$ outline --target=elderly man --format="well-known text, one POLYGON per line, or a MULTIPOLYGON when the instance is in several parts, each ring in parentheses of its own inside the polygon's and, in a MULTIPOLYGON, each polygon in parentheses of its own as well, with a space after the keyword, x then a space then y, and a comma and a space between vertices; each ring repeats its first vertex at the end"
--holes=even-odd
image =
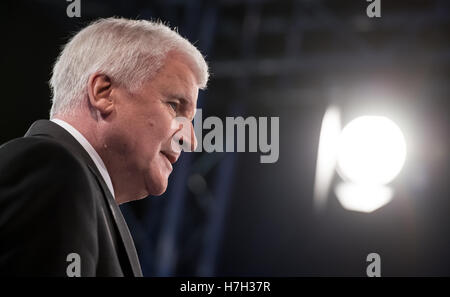
POLYGON ((128 229, 117 204, 143 198, 149 195, 160 195, 166 190, 173 163, 177 161, 180 150, 173 146, 173 137, 181 135, 182 144, 194 149, 196 145, 192 124, 188 129, 179 125, 175 119, 181 117, 192 121, 195 112, 198 90, 205 88, 208 78, 208 68, 203 56, 193 45, 165 25, 148 21, 111 18, 97 21, 77 33, 66 45, 55 63, 50 83, 53 93, 50 120, 40 120, 34 123, 24 137, 5 143, 0 150, 0 275, 93 276, 142 276, 136 251, 128 229))

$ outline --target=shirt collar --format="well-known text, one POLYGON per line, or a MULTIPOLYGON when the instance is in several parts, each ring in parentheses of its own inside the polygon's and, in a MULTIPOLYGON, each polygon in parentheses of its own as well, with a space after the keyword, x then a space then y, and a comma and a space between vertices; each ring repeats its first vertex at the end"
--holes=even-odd
POLYGON ((104 163, 101 158, 96 151, 89 142, 78 130, 68 123, 62 120, 58 119, 51 119, 51 121, 57 124, 63 128, 73 136, 82 146, 87 152, 95 164, 100 173, 108 187, 113 197, 115 198, 114 191, 111 179, 106 167, 104 163))

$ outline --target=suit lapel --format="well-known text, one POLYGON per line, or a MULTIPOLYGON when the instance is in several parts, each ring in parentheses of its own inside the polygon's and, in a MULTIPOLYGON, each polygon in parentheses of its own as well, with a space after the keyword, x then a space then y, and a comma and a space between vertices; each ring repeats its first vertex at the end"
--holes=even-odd
POLYGON ((142 276, 142 274, 134 243, 126 223, 120 210, 114 198, 109 190, 98 169, 89 155, 73 136, 60 126, 48 120, 38 120, 31 126, 25 135, 25 137, 32 136, 45 136, 53 138, 63 144, 86 164, 98 181, 102 189, 104 195, 103 195, 110 210, 120 236, 120 238, 126 252, 132 272, 134 276, 142 276))
POLYGON ((128 258, 130 262, 132 271, 135 276, 142 276, 142 274, 139 262, 134 243, 129 230, 121 212, 114 198, 110 192, 106 184, 97 169, 91 167, 93 166, 89 166, 90 170, 94 173, 101 186, 108 205, 117 227, 123 242, 128 258))

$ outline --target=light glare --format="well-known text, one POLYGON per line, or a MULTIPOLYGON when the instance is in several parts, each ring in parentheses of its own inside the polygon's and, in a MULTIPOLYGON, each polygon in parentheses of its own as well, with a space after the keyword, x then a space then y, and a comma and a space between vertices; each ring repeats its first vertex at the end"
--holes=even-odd
POLYGON ((374 211, 385 205, 391 201, 393 196, 393 191, 390 187, 381 185, 363 185, 351 183, 343 183, 338 184, 335 188, 335 193, 339 201, 344 208, 348 210, 369 213, 374 211))
POLYGON ((346 180, 359 184, 372 185, 383 185, 388 183, 394 179, 403 167, 406 157, 406 143, 403 134, 397 125, 388 118, 380 116, 363 116, 355 119, 348 124, 343 130, 340 137, 338 152, 338 172, 340 176, 346 180))
POLYGON ((338 108, 334 106, 329 106, 323 118, 318 149, 318 157, 316 167, 316 172, 314 190, 314 198, 315 206, 318 210, 324 207, 329 191, 336 165, 337 157, 336 147, 337 147, 341 130, 340 117, 340 112, 338 108))

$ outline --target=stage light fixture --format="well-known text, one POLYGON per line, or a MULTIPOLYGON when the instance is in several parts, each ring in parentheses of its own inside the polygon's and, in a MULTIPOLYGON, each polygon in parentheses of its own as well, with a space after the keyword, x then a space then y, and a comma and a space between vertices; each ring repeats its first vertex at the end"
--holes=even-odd
POLYGON ((365 185, 385 185, 392 181, 400 172, 404 164, 406 157, 406 144, 405 139, 399 127, 391 120, 382 116, 362 116, 353 120, 343 129, 339 140, 338 153, 338 163, 337 170, 339 174, 344 180, 365 185))

